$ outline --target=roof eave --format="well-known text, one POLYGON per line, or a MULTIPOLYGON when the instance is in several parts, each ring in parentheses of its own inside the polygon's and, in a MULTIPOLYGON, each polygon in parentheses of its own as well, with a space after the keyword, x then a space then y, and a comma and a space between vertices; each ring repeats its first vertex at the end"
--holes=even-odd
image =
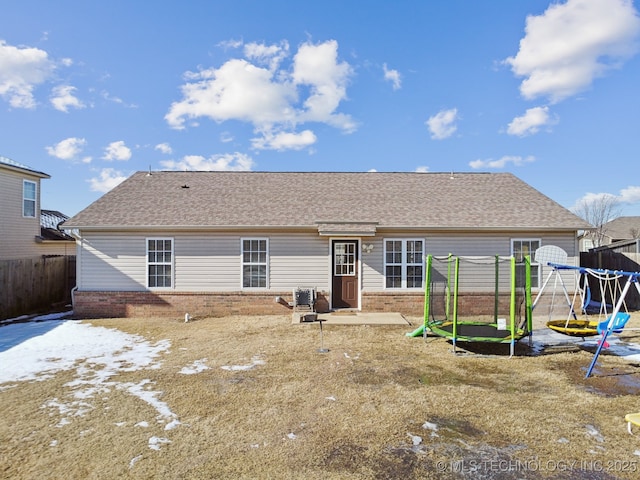
POLYGON ((65 231, 75 230, 82 231, 236 231, 240 230, 244 231, 267 230, 296 230, 307 229, 317 231, 317 225, 297 225, 293 226, 281 225, 94 225, 68 224, 64 223, 60 228, 65 231))
POLYGON ((4 163, 0 165, 8 170, 10 170, 22 174, 26 174, 44 179, 48 179, 52 177, 51 176, 43 172, 38 171, 19 167, 12 165, 4 163))
MULTIPOLYGON (((308 230, 317 232, 318 228, 317 224, 309 225, 93 225, 71 224, 64 223, 60 228, 65 231, 77 230, 82 231, 207 231, 245 231, 268 230, 308 230)), ((502 226, 445 226, 423 225, 378 225, 377 230, 398 231, 414 231, 418 230, 439 231, 454 231, 467 232, 471 230, 489 232, 500 231, 509 232, 520 231, 524 232, 533 231, 566 231, 576 232, 584 229, 578 226, 502 226)))

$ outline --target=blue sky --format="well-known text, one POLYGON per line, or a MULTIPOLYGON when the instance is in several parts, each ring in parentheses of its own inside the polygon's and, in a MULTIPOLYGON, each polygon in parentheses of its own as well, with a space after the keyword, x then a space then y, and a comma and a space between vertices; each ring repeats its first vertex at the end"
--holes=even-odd
POLYGON ((74 215, 136 170, 185 170, 511 172, 565 207, 605 194, 619 197, 624 215, 640 215, 640 48, 640 14, 637 0, 550 0, 344 1, 300 2, 248 0, 170 1, 3 1, 0 16, 0 154, 52 175, 42 182, 42 206, 74 215))

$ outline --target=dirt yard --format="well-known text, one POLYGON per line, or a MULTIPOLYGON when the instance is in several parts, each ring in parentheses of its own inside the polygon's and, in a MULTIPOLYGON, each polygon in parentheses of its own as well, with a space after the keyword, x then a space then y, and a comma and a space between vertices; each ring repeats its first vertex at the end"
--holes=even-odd
MULTIPOLYGON (((79 401, 76 394, 76 370, 67 370, 45 380, 22 382, 0 389, 0 477, 4 479, 216 479, 413 479, 448 478, 594 479, 639 478, 640 428, 635 436, 627 434, 624 414, 640 411, 640 365, 613 355, 602 355, 593 378, 583 378, 594 353, 576 346, 558 347, 533 356, 523 345, 508 359, 508 347, 485 347, 453 355, 451 344, 442 338, 406 338, 410 326, 324 326, 323 345, 329 351, 321 354, 319 323, 292 325, 290 316, 260 317, 198 318, 186 324, 182 319, 97 319, 91 324, 142 336, 151 343, 169 340, 171 348, 160 356, 161 368, 123 371, 106 387, 79 401), (128 384, 162 392, 160 397, 180 423, 169 431, 152 405, 116 385, 128 384), (63 408, 47 408, 54 403, 81 402, 86 407, 62 423, 63 408), (185 367, 196 367, 193 374, 183 374, 185 367)), ((640 343, 640 332, 630 330, 623 335, 633 343, 640 343)), ((640 327, 640 317, 634 316, 628 327, 640 327)))

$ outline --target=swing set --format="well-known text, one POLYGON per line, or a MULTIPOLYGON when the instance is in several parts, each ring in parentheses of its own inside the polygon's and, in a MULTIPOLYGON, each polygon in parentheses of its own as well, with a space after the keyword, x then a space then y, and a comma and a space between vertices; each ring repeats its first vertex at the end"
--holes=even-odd
MULTIPOLYGON (((548 316, 547 327, 557 332, 567 335, 583 337, 599 335, 604 327, 603 322, 610 316, 617 301, 622 295, 622 281, 625 277, 626 272, 567 266, 567 252, 556 246, 549 245, 538 248, 533 256, 538 264, 552 267, 533 303, 532 309, 535 309, 547 289, 549 282, 553 278, 553 286, 550 303, 548 305, 548 316), (556 310, 556 298, 559 294, 559 287, 565 302, 566 314, 565 318, 561 319, 554 318, 556 310), (576 287, 570 296, 566 283, 569 278, 576 287)), ((624 314, 628 314, 626 303, 623 298, 624 314)))
POLYGON ((583 337, 600 335, 596 352, 586 375, 587 379, 591 374, 602 349, 608 347, 607 337, 613 333, 620 333, 630 318, 625 299, 632 284, 640 295, 639 272, 631 272, 615 270, 589 268, 566 265, 567 253, 555 246, 546 246, 538 249, 534 256, 536 262, 550 267, 551 269, 533 303, 532 310, 536 307, 552 277, 554 277, 554 288, 549 306, 549 319, 546 325, 553 330, 563 334, 583 337), (552 319, 558 283, 560 285, 568 310, 566 318, 561 320, 552 319), (572 274, 576 287, 573 296, 569 295, 563 275, 572 274), (598 285, 599 301, 593 299, 589 280, 598 285), (597 315, 597 320, 592 320, 589 315, 597 315), (580 306, 578 313, 575 308, 576 304, 580 306))

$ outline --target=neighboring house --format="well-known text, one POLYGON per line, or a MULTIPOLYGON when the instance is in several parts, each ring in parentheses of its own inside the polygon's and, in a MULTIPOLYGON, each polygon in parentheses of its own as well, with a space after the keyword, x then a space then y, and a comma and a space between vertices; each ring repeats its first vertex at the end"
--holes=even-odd
POLYGON ((41 254, 40 246, 36 242, 36 238, 41 234, 40 225, 40 180, 50 178, 49 175, 0 155, 0 222, 2 226, 2 231, 0 245, 0 259, 12 259, 37 256, 41 254))
MULTIPOLYGON (((418 316, 423 310, 425 255, 514 255, 519 259, 543 245, 554 244, 567 251, 571 263, 577 265, 578 251, 577 232, 589 227, 582 219, 511 174, 467 173, 138 172, 63 224, 63 229, 74 229, 78 238, 77 261, 77 288, 74 309, 78 316, 198 315, 261 314, 285 313, 294 288, 304 286, 318 289, 318 311, 343 308, 370 311, 394 311, 418 316)), ((533 268, 534 285, 539 286, 544 271, 537 265, 533 268)))
POLYGON ((594 248, 600 249, 621 246, 624 251, 627 245, 631 245, 630 249, 636 253, 640 253, 635 246, 640 238, 640 216, 621 216, 604 224, 597 232, 586 232, 579 236, 581 251, 587 251, 594 248), (599 246, 594 245, 593 235, 599 235, 599 246))
POLYGON ((35 239, 41 246, 41 250, 44 255, 59 255, 72 256, 76 254, 76 246, 74 238, 60 229, 60 225, 70 218, 58 211, 42 209, 40 217, 40 235, 35 239))
MULTIPOLYGON (((0 244, 0 260, 34 257, 42 255, 75 255, 75 242, 73 238, 58 230, 60 235, 53 240, 50 234, 55 227, 40 223, 43 219, 40 208, 40 180, 52 177, 44 173, 0 155, 0 221, 2 225, 2 240, 0 244)), ((56 212, 61 218, 66 216, 56 212)))
POLYGON ((605 224, 602 229, 603 237, 602 245, 609 245, 617 242, 631 240, 635 240, 640 238, 640 216, 621 216, 605 224))
POLYGON ((0 220, 2 227, 0 246, 0 259, 14 259, 40 256, 45 255, 75 255, 75 243, 74 238, 56 228, 58 224, 69 218, 58 212, 41 210, 41 190, 40 186, 41 180, 51 178, 48 174, 39 171, 0 155, 0 220))

